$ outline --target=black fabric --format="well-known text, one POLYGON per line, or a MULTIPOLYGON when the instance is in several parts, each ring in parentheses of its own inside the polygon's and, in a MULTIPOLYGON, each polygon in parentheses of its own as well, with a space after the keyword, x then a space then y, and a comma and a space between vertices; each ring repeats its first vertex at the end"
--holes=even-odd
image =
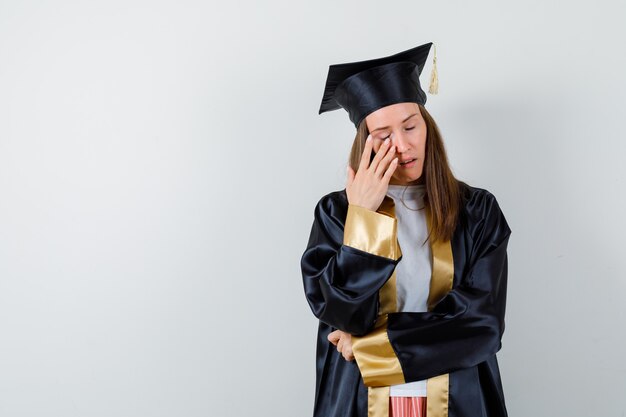
POLYGON ((301 259, 301 264, 305 294, 313 313, 325 324, 354 335, 364 335, 372 329, 378 315, 378 292, 391 275, 400 259, 395 260, 371 254, 352 247, 343 245, 343 233, 347 210, 347 204, 337 204, 332 198, 324 197, 317 204, 314 214, 314 220, 307 247, 301 259))
POLYGON ((504 328, 507 276, 507 255, 506 251, 510 230, 494 196, 489 193, 483 193, 468 204, 467 209, 472 213, 480 213, 480 217, 470 220, 470 236, 473 243, 470 253, 456 245, 456 254, 453 249, 455 269, 466 269, 466 274, 454 274, 457 281, 452 290, 429 312, 406 312, 390 313, 388 321, 388 335, 401 363, 406 382, 415 381, 476 365, 490 358, 500 349, 504 328))
MULTIPOLYGON (((445 373, 450 373, 449 417, 506 417, 507 413, 496 355, 500 348, 504 326, 507 274, 506 248, 511 231, 494 197, 489 191, 462 183, 464 206, 451 242, 454 261, 454 287, 429 313, 399 312, 389 314, 388 335, 400 361, 406 381, 410 382, 445 373)), ((379 307, 378 290, 389 278, 397 262, 342 245, 348 203, 344 188, 321 197, 316 207, 310 238, 302 258, 302 269, 305 294, 314 314, 319 318, 316 358, 316 390, 313 417, 367 417, 367 391, 355 361, 346 361, 326 337, 335 329, 361 335, 372 329, 379 307)))
POLYGON ((390 56, 363 61, 330 65, 322 100, 318 115, 324 112, 344 108, 348 113, 350 119, 357 128, 359 124, 369 113, 385 106, 402 102, 414 102, 424 105, 426 101, 426 94, 422 89, 419 79, 432 44, 431 42, 390 56))

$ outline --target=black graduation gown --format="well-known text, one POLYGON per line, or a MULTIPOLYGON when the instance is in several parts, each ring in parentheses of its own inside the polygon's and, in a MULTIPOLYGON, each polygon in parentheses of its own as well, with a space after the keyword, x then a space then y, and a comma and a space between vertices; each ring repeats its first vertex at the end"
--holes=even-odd
MULTIPOLYGON (((511 231, 495 197, 489 191, 460 182, 463 199, 463 203, 457 226, 450 242, 454 271, 450 273, 451 289, 427 312, 392 312, 387 314, 384 332, 393 349, 392 354, 400 369, 394 383, 411 382, 448 373, 445 413, 437 414, 452 417, 501 417, 507 414, 496 354, 500 350, 504 324, 507 278, 507 245, 511 231)), ((313 223, 307 246, 301 258, 301 265, 305 295, 314 314, 319 320, 316 355, 316 382, 313 417, 368 417, 368 387, 377 384, 366 385, 357 361, 346 361, 326 337, 337 328, 356 336, 367 337, 374 329, 381 313, 380 293, 401 258, 401 254, 383 253, 373 246, 362 246, 344 241, 344 230, 350 207, 355 214, 355 207, 348 204, 345 189, 324 195, 315 206, 313 223)), ((368 211, 379 221, 388 222, 384 214, 368 211)), ((380 236, 383 229, 375 231, 380 236)))

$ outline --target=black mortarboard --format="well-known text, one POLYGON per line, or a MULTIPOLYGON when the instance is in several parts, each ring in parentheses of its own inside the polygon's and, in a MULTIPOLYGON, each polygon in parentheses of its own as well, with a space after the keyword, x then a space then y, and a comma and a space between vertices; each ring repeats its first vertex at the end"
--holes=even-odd
MULTIPOLYGON (((350 119, 357 128, 365 116, 378 109, 391 104, 402 102, 414 102, 424 105, 426 101, 426 93, 422 90, 419 79, 430 50, 432 42, 389 56, 369 60, 347 63, 330 65, 323 97, 318 114, 338 109, 342 107, 348 111, 350 119)), ((436 48, 429 92, 437 95, 438 87, 438 81, 436 69, 436 48)))

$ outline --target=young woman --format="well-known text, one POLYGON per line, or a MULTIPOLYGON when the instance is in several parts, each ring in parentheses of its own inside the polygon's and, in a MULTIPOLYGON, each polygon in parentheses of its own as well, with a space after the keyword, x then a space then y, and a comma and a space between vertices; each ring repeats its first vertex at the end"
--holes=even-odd
POLYGON ((305 295, 313 313, 319 319, 314 417, 474 417, 507 415, 496 355, 500 349, 504 325, 507 278, 507 245, 511 231, 493 193, 457 180, 451 172, 439 130, 424 105, 426 98, 418 82, 431 43, 385 58, 331 66, 320 113, 342 107, 347 110, 357 130, 350 157, 345 189, 328 193, 317 202, 309 241, 301 259, 305 295))

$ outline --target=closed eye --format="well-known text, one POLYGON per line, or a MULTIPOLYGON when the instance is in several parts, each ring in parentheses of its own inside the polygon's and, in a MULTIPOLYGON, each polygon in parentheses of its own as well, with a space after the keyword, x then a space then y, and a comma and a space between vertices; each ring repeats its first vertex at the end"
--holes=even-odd
MULTIPOLYGON (((385 140, 388 138, 390 138, 390 135, 388 135, 388 136, 380 138, 380 140, 384 141, 385 140)), ((416 127, 414 126, 412 126, 405 129, 406 130, 412 130, 416 127)))

